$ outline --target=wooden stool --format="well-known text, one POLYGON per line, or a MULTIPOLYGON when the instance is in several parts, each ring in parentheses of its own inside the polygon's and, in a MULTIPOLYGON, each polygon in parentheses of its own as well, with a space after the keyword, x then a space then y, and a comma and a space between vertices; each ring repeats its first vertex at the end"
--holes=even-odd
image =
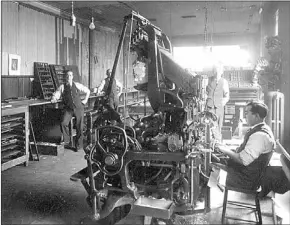
POLYGON ((223 210, 222 213, 222 224, 224 224, 225 220, 225 218, 241 221, 251 223, 255 222, 257 224, 262 224, 262 218, 261 214, 260 203, 258 194, 259 194, 258 190, 251 190, 236 188, 226 186, 224 192, 223 210), (226 212, 227 206, 228 204, 238 206, 242 208, 251 209, 256 213, 256 221, 246 220, 240 218, 230 217, 226 217, 226 212), (229 201, 228 198, 228 191, 230 191, 248 194, 253 195, 255 198, 255 204, 252 204, 239 201, 229 201))

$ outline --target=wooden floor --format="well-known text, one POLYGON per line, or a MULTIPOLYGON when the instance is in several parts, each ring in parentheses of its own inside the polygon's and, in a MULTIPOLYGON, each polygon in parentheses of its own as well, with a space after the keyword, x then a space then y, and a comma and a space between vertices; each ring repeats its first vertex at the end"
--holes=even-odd
MULTIPOLYGON (((2 172, 1 175, 1 216, 2 224, 79 224, 80 220, 90 215, 91 211, 85 200, 87 196, 85 191, 81 183, 71 181, 69 176, 86 166, 83 152, 74 152, 66 149, 63 156, 41 156, 40 162, 30 162, 28 167, 20 165, 2 172)), ((223 196, 223 192, 216 188, 211 188, 211 211, 205 214, 201 213, 188 216, 178 216, 174 217, 174 224, 220 224, 223 196)), ((262 204, 263 224, 273 224, 270 199, 266 199, 261 202, 262 204)), ((129 214, 126 218, 118 222, 118 224, 143 224, 143 218, 129 214)), ((228 213, 240 217, 249 218, 252 216, 246 212, 239 210, 228 210, 228 213)), ((251 200, 246 196, 241 196, 235 195, 231 197, 239 197, 247 200, 251 200)), ((229 224, 235 224, 235 221, 228 221, 229 224)))

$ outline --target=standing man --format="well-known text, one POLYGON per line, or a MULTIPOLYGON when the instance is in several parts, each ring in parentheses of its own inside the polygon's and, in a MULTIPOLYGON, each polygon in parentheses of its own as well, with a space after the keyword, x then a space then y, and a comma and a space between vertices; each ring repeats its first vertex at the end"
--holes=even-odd
POLYGON ((208 85, 206 88, 207 98, 206 104, 207 108, 208 109, 212 112, 216 114, 217 118, 218 128, 218 132, 220 136, 221 134, 221 129, 223 125, 224 109, 224 107, 229 100, 229 86, 227 80, 222 77, 224 70, 223 65, 220 63, 216 63, 213 68, 213 76, 208 85))
POLYGON ((245 135, 243 143, 234 151, 230 149, 226 146, 220 144, 215 147, 218 149, 229 157, 229 159, 226 163, 226 166, 222 165, 218 163, 213 163, 228 172, 227 174, 226 185, 239 188, 252 189, 256 188, 260 181, 259 179, 270 159, 272 152, 276 145, 274 136, 272 132, 270 127, 264 122, 265 117, 267 116, 268 108, 263 102, 254 101, 247 104, 246 109, 246 118, 247 122, 251 127, 245 135))
POLYGON ((87 102, 90 95, 90 90, 85 86, 77 82, 73 81, 73 71, 67 71, 66 76, 66 83, 59 86, 59 87, 53 94, 51 101, 53 103, 62 98, 64 105, 64 112, 61 124, 61 129, 63 134, 64 146, 68 146, 70 139, 69 133, 69 129, 68 125, 73 115, 76 119, 76 151, 83 149, 83 137, 84 115, 84 106, 87 102), (80 94, 82 92, 86 94, 85 98, 81 101, 80 94))
MULTIPOLYGON (((110 94, 109 95, 109 105, 112 109, 117 110, 117 109, 119 102, 119 93, 121 92, 122 88, 122 84, 115 79, 114 78, 112 86, 112 90, 110 94)), ((107 69, 106 73, 107 77, 103 80, 98 88, 98 94, 102 94, 106 92, 108 88, 111 75, 112 71, 111 69, 107 69)))

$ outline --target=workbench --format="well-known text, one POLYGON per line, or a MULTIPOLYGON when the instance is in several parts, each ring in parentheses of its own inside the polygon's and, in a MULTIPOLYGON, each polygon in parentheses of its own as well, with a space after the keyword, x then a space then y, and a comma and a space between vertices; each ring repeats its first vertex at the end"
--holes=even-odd
MULTIPOLYGON (((9 102, 1 104, 2 113, 1 126, 1 169, 2 171, 12 167, 24 163, 27 167, 29 160, 29 146, 30 124, 34 120, 33 113, 36 108, 39 107, 41 111, 50 109, 62 109, 63 105, 62 100, 52 104, 49 100, 39 99, 25 99, 23 100, 10 100, 9 102)), ((94 101, 97 96, 93 95, 89 98, 87 106, 92 109, 94 101)), ((44 128, 40 123, 40 127, 44 128)))

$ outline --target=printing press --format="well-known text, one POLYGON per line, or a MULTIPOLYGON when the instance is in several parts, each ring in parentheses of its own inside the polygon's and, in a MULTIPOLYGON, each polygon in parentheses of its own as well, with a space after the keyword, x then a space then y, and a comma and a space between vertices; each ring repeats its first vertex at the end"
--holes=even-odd
POLYGON ((87 201, 92 210, 92 218, 95 224, 114 224, 130 213, 151 218, 151 224, 160 220, 168 224, 172 223, 171 218, 176 213, 183 214, 199 212, 205 212, 210 210, 210 191, 207 183, 210 172, 209 165, 213 156, 213 147, 215 140, 212 130, 216 125, 216 118, 214 114, 204 110, 204 90, 202 77, 193 75, 185 70, 174 61, 170 40, 162 31, 148 20, 137 13, 133 12, 124 18, 124 23, 113 67, 108 90, 104 95, 97 98, 94 109, 94 114, 87 126, 88 145, 85 149, 87 163, 87 167, 72 176, 71 180, 80 180, 88 194, 87 201), (154 112, 150 115, 134 119, 134 124, 130 126, 120 120, 120 114, 109 106, 108 100, 119 59, 125 38, 129 38, 130 53, 135 55, 137 59, 133 62, 134 74, 138 83, 135 88, 143 91, 147 94, 150 105, 154 112))

